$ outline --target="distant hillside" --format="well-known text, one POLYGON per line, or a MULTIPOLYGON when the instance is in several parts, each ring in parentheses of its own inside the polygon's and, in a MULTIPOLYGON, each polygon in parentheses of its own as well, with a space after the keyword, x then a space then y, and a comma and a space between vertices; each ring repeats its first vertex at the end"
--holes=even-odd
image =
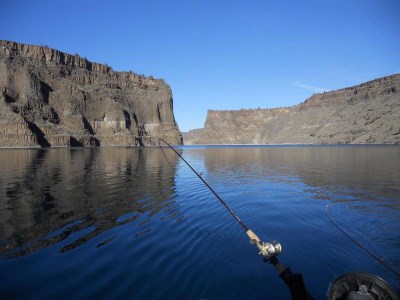
POLYGON ((288 108, 240 110, 230 111, 208 111, 207 118, 203 129, 197 129, 183 134, 185 144, 282 144, 286 143, 319 144, 352 144, 377 143, 400 144, 400 73, 367 82, 359 85, 330 92, 316 94, 298 105, 288 108))

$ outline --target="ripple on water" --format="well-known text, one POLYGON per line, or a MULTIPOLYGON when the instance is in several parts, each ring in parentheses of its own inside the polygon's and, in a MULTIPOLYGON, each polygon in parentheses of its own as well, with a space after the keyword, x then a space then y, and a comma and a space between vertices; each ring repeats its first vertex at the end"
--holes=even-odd
MULTIPOLYGON (((242 228, 187 166, 167 152, 170 165, 157 148, 110 148, 106 149, 54 149, 46 151, 8 152, 0 161, 0 189, 3 196, 0 200, 0 268, 1 272, 0 293, 13 299, 38 298, 42 299, 69 298, 199 299, 266 298, 283 299, 288 297, 288 292, 271 267, 262 263, 254 246, 250 245, 242 228)), ((265 241, 278 240, 283 246, 282 263, 303 274, 314 297, 323 299, 329 282, 336 276, 354 270, 362 270, 382 276, 393 283, 393 277, 363 252, 331 224, 325 214, 326 205, 334 203, 329 213, 350 234, 387 259, 393 268, 399 269, 399 195, 400 177, 398 170, 400 156, 397 149, 382 153, 376 149, 307 147, 226 148, 182 149, 183 155, 247 225, 265 241)))

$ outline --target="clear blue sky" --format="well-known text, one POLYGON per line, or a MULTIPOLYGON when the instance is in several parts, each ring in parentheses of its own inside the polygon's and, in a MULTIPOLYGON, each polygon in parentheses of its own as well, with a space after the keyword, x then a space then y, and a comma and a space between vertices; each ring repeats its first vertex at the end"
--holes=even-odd
POLYGON ((300 103, 315 92, 341 88, 395 73, 400 73, 400 0, 307 0, 279 1, 253 0, 228 1, 216 0, 153 0, 131 1, 71 0, 67 1, 47 0, 0 0, 0 38, 28 44, 44 44, 68 53, 78 53, 92 61, 109 64, 114 70, 121 71, 132 70, 138 73, 166 79, 173 91, 175 116, 182 131, 203 127, 208 109, 267 108, 289 106, 300 103))

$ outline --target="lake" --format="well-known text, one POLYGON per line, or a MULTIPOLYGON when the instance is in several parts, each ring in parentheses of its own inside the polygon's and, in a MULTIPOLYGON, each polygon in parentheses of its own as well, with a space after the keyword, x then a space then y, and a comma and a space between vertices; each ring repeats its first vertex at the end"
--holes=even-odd
MULTIPOLYGON (((243 229, 192 171, 170 149, 164 148, 165 156, 158 147, 140 148, 110 148, 40 149, 0 149, 0 298, 5 299, 289 299, 289 291, 270 264, 264 263, 255 246, 250 244, 243 229)), ((176 148, 226 202, 242 221, 264 241, 278 241, 284 249, 278 257, 283 265, 303 274, 309 292, 317 299, 324 299, 329 283, 341 274, 353 271, 364 271, 380 276, 396 288, 400 286, 399 278, 367 254, 334 226, 328 215, 347 233, 396 271, 400 273, 400 146, 349 146, 185 146, 176 148)))

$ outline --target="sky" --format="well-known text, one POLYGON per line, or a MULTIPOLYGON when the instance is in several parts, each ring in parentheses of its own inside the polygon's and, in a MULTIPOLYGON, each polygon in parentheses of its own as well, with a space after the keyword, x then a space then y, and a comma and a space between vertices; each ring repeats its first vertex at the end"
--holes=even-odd
POLYGON ((67 1, 49 0, 0 0, 0 39, 35 45, 44 45, 72 54, 76 53, 95 62, 106 63, 117 71, 133 71, 137 73, 164 79, 171 87, 173 94, 175 118, 182 132, 203 127, 208 110, 236 110, 240 109, 285 107, 298 104, 315 93, 338 89, 359 84, 366 81, 400 72, 400 0, 294 0, 290 1, 244 0, 152 0, 132 1, 71 0, 67 1))

